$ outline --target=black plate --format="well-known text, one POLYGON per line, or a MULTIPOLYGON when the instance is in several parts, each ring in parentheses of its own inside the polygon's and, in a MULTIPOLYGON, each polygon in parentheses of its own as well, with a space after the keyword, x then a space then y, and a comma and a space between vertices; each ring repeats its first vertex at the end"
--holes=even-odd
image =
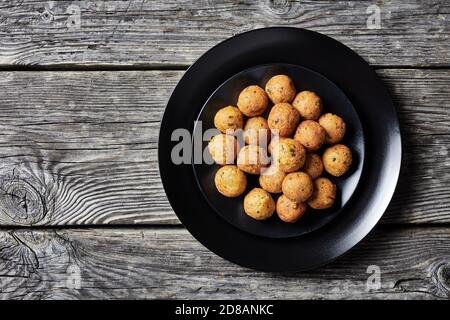
POLYGON ((392 198, 398 178, 401 162, 401 141, 397 114, 388 93, 374 72, 364 60, 346 46, 324 35, 303 29, 277 27, 257 30, 241 34, 227 40, 212 48, 190 67, 176 87, 168 103, 161 125, 158 154, 161 178, 169 200, 176 214, 192 235, 213 252, 231 261, 250 268, 271 271, 297 271, 315 268, 333 260, 347 251, 364 238, 380 219, 392 198), (296 237, 278 239, 253 235, 233 226, 215 213, 204 197, 198 186, 190 163, 178 165, 171 162, 171 150, 178 142, 171 139, 174 130, 183 128, 193 132, 194 124, 205 102, 219 86, 232 76, 251 67, 274 63, 284 63, 297 65, 313 70, 327 78, 341 89, 353 104, 364 128, 365 152, 364 164, 360 180, 352 199, 335 219, 313 232, 296 237))
MULTIPOLYGON (((219 109, 228 105, 234 105, 241 90, 247 86, 256 84, 264 88, 266 82, 273 76, 279 74, 288 74, 293 80, 297 91, 311 90, 317 93, 322 98, 324 105, 324 112, 330 112, 340 115, 347 123, 347 132, 343 143, 351 148, 354 160, 350 171, 345 176, 339 178, 328 176, 338 187, 337 199, 333 207, 327 210, 313 210, 309 208, 307 213, 297 223, 291 224, 284 223, 275 215, 264 221, 257 221, 247 216, 243 209, 243 200, 245 193, 241 196, 236 198, 227 198, 220 194, 213 183, 215 174, 221 166, 208 164, 204 162, 193 166, 197 181, 206 199, 214 210, 224 219, 238 228, 256 235, 275 238, 284 238, 297 236, 311 232, 323 226, 340 214, 356 189, 362 171, 364 155, 364 144, 362 124, 352 104, 342 91, 328 79, 309 69, 291 64, 269 64, 246 69, 224 82, 211 96, 207 101, 201 111, 194 129, 195 137, 202 136, 205 130, 214 127, 214 116, 219 109)), ((247 191, 259 186, 258 176, 248 175, 248 182, 247 191)), ((203 150, 207 147, 207 140, 203 140, 203 150)), ((266 113, 271 109, 270 105, 266 113)), ((276 200, 278 195, 274 195, 276 200)))

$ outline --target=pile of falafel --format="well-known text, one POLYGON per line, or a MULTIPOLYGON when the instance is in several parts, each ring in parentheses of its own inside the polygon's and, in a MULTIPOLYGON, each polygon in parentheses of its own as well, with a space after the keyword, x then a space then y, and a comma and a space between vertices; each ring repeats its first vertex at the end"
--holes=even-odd
POLYGON ((243 203, 245 214, 257 220, 269 219, 275 212, 283 222, 293 223, 302 217, 309 207, 317 210, 330 208, 334 203, 336 196, 336 185, 322 174, 324 170, 332 176, 340 177, 348 171, 352 163, 352 151, 341 142, 346 132, 346 125, 343 119, 337 115, 330 113, 322 114, 323 106, 322 99, 313 91, 302 91, 297 93, 292 79, 286 75, 275 75, 267 82, 264 89, 256 85, 247 86, 239 94, 237 106, 228 106, 219 110, 214 117, 214 125, 222 133, 213 137, 207 145, 212 158, 217 164, 222 165, 215 175, 215 184, 218 192, 227 197, 238 197, 247 190, 247 174, 258 175, 260 187, 252 189, 245 197, 243 203), (263 115, 272 101, 273 105, 266 119, 263 115), (317 152, 325 145, 326 147, 321 157, 317 152), (275 202, 271 194, 281 194, 275 202), (239 134, 243 135, 243 143, 237 138, 239 134))

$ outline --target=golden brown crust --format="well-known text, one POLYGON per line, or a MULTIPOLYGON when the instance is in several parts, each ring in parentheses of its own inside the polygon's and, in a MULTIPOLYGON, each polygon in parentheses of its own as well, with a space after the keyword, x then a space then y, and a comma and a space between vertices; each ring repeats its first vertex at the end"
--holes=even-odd
POLYGON ((270 194, 266 191, 260 188, 254 188, 245 196, 244 201, 244 210, 247 215, 257 220, 264 220, 271 217, 275 210, 275 203, 273 199, 270 194))
POLYGON ((290 138, 279 138, 281 139, 274 140, 272 144, 271 153, 275 163, 281 170, 287 173, 297 171, 304 165, 305 161, 306 153, 305 149, 300 142, 290 138))
POLYGON ((267 107, 268 103, 268 97, 266 92, 260 87, 256 85, 252 85, 247 87, 243 89, 239 95, 237 105, 240 111, 245 115, 249 117, 258 116, 264 112, 267 107))
POLYGON ((229 164, 233 164, 236 158, 237 154, 238 147, 239 148, 237 140, 234 136, 222 134, 220 134, 213 137, 208 144, 208 148, 212 158, 216 163, 222 165, 229 164))
POLYGON ((297 129, 295 134, 294 139, 298 141, 306 148, 308 152, 312 152, 317 150, 321 147, 325 140, 325 131, 318 122, 311 120, 306 120, 301 122, 297 129))
POLYGON ((271 130, 278 133, 280 137, 286 137, 292 135, 296 128, 300 120, 300 116, 297 110, 288 103, 278 103, 273 106, 269 114, 268 119, 268 125, 271 130))
POLYGON ((223 195, 227 197, 236 197, 240 195, 245 191, 247 184, 247 180, 246 176, 237 166, 233 165, 227 165, 222 167, 216 172, 215 179, 215 184, 218 191, 223 195))
POLYGON ((304 202, 308 200, 311 196, 313 192, 313 184, 311 179, 309 175, 303 172, 294 172, 288 174, 283 181, 282 188, 283 194, 293 201, 300 202, 304 202))
POLYGON ((336 196, 336 186, 329 179, 321 177, 314 181, 314 191, 311 197, 308 201, 309 206, 314 209, 326 209, 331 207, 334 203, 336 196))
POLYGON ((318 154, 314 153, 307 153, 306 155, 306 159, 305 164, 301 170, 308 174, 311 178, 313 180, 317 178, 322 175, 323 171, 323 165, 321 157, 318 154))
POLYGON ((346 130, 346 124, 342 118, 334 114, 330 113, 326 113, 319 118, 319 124, 324 128, 326 135, 325 142, 328 144, 334 144, 340 142, 343 138, 345 134, 346 130))
POLYGON ((276 205, 276 211, 279 218, 283 221, 289 223, 293 223, 299 220, 299 219, 306 211, 307 207, 306 203, 293 201, 284 195, 281 195, 278 199, 276 205))
POLYGON ((352 154, 350 149, 346 146, 342 144, 337 144, 326 149, 322 157, 325 170, 332 175, 338 177, 344 175, 348 171, 351 166, 352 162, 352 154))
POLYGON ((303 91, 298 93, 294 100, 292 104, 294 108, 298 111, 303 118, 309 120, 318 120, 322 111, 322 101, 320 97, 315 93, 311 91, 303 91))
POLYGON ((296 91, 292 79, 286 75, 276 75, 269 80, 266 84, 265 89, 270 99, 274 104, 286 102, 291 103, 295 97, 296 91))
POLYGON ((266 150, 256 145, 247 145, 241 149, 238 155, 237 160, 237 165, 239 169, 247 173, 252 174, 260 174, 261 170, 265 167, 269 165, 269 158, 267 157, 266 150))
POLYGON ((244 130, 244 139, 245 143, 250 144, 261 145, 259 146, 265 147, 269 144, 271 133, 266 119, 262 117, 253 117, 248 119, 245 125, 244 130))
POLYGON ((273 163, 271 166, 261 172, 259 179, 260 186, 265 190, 271 193, 282 193, 282 183, 285 177, 286 177, 286 173, 285 173, 275 165, 273 163))
POLYGON ((216 114, 214 118, 214 123, 215 127, 223 133, 234 134, 237 129, 242 129, 244 124, 243 115, 239 109, 230 105, 219 110, 216 114))

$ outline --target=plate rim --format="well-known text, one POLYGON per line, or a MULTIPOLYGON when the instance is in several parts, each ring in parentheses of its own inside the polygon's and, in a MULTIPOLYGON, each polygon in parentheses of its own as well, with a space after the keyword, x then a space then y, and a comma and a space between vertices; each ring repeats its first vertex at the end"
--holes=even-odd
MULTIPOLYGON (((159 172, 164 190, 170 205, 181 222, 192 236, 205 247, 217 255, 227 260, 247 268, 264 271, 304 271, 313 269, 327 264, 337 259, 348 252, 364 239, 372 231, 386 211, 398 186, 398 183, 403 162, 403 146, 398 113, 391 96, 384 84, 367 62, 353 50, 340 42, 324 34, 302 28, 290 27, 269 27, 250 30, 230 37, 222 41, 209 49, 200 56, 185 72, 175 87, 168 101, 161 120, 158 138, 158 162, 159 172), (199 239, 199 235, 192 232, 186 224, 182 216, 174 207, 178 207, 173 198, 169 194, 170 183, 168 181, 163 166, 164 155, 161 149, 164 124, 168 114, 169 107, 173 102, 176 92, 183 84, 182 82, 204 58, 214 50, 223 45, 252 33, 265 32, 275 30, 297 32, 302 32, 315 37, 326 39, 332 42, 340 49, 346 51, 361 63, 366 69, 370 70, 370 74, 379 85, 377 89, 382 90, 392 109, 392 120, 396 126, 396 132, 392 137, 395 141, 397 162, 395 163, 394 174, 391 178, 392 183, 390 185, 391 192, 387 195, 380 212, 370 226, 359 232, 364 234, 358 237, 358 240, 349 245, 347 244, 345 249, 331 258, 327 258, 326 261, 311 263, 306 267, 267 267, 248 262, 243 262, 233 256, 226 256, 223 252, 219 252, 213 249, 203 239, 199 239)), ((334 83, 336 82, 330 79, 334 83)))

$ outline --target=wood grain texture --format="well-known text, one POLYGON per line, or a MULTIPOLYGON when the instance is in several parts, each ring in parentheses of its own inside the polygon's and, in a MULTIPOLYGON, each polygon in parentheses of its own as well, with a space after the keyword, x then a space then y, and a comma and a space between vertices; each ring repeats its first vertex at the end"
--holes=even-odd
MULTIPOLYGON (((180 71, 135 71, 131 72, 4 72, 0 81, 0 225, 160 224, 179 224, 167 200, 159 178, 157 159, 157 143, 160 120, 170 93, 182 75, 180 71)), ((379 74, 384 80, 391 91, 399 112, 404 140, 404 157, 402 177, 394 199, 382 223, 450 223, 450 163, 449 154, 450 132, 450 110, 447 105, 450 94, 450 70, 380 70, 379 74)))
POLYGON ((374 11, 366 11, 375 1, 291 1, 287 0, 241 1, 217 1, 213 0, 183 1, 130 0, 126 1, 48 1, 23 0, 1 2, 0 10, 0 65, 54 66, 145 66, 149 67, 189 65, 210 47, 233 35, 257 28, 273 26, 290 26, 306 28, 324 33, 346 44, 374 65, 419 66, 449 66, 450 3, 444 0, 408 1, 394 0, 378 1, 381 20, 380 29, 369 29, 366 23, 374 11))
POLYGON ((183 229, 172 228, 167 229, 77 229, 32 231, 28 230, 0 231, 0 299, 41 299, 156 298, 219 299, 321 299, 325 298, 340 299, 356 298, 361 299, 439 299, 450 299, 450 228, 414 228, 377 230, 352 251, 330 265, 309 273, 262 273, 243 268, 221 259, 204 248, 183 229), (372 272, 366 273, 369 267, 381 270, 380 287, 367 287, 367 281, 372 272))

